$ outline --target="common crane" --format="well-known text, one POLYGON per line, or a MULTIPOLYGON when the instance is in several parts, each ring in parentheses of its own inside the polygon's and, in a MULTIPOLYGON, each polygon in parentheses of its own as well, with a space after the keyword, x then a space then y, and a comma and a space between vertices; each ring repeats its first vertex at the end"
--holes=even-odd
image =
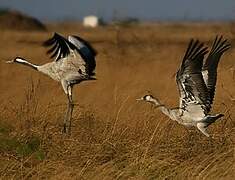
POLYGON ((171 119, 178 122, 180 124, 187 126, 194 126, 198 128, 203 134, 209 137, 209 135, 206 128, 213 123, 218 119, 224 116, 223 114, 219 114, 213 115, 209 114, 214 97, 217 77, 217 67, 220 59, 224 52, 228 50, 230 46, 226 39, 224 41, 222 36, 216 36, 211 49, 207 58, 203 64, 204 57, 208 52, 207 47, 203 47, 205 45, 197 40, 191 40, 189 44, 183 59, 181 66, 178 71, 176 75, 176 80, 180 96, 179 101, 179 108, 169 109, 156 98, 149 94, 148 94, 137 100, 141 100, 149 102, 154 104, 166 115, 171 119))
POLYGON ((71 133, 71 121, 74 105, 72 97, 72 91, 73 85, 77 84, 83 81, 90 80, 95 80, 96 78, 94 77, 95 73, 94 72, 96 65, 95 57, 97 53, 93 47, 86 41, 80 37, 76 36, 68 36, 68 40, 57 33, 54 33, 54 36, 43 43, 43 46, 50 47, 46 54, 51 54, 51 58, 54 58, 54 61, 47 63, 43 65, 36 65, 29 62, 25 59, 21 57, 17 57, 13 60, 6 62, 9 63, 18 63, 32 68, 47 75, 53 79, 60 82, 64 91, 67 96, 68 100, 68 105, 66 114, 64 119, 63 128, 64 133, 71 133))

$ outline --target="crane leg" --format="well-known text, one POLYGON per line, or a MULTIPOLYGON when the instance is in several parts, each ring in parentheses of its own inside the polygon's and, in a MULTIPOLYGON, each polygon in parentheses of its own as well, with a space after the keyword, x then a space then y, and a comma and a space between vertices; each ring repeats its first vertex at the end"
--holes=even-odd
POLYGON ((72 114, 74 106, 74 104, 72 98, 72 89, 69 85, 68 89, 68 93, 69 92, 67 96, 68 96, 68 104, 67 111, 65 115, 63 129, 63 133, 66 133, 71 134, 71 124, 72 114))
POLYGON ((69 95, 69 104, 70 108, 68 109, 71 111, 69 111, 68 126, 68 133, 71 134, 71 124, 72 116, 74 105, 72 98, 72 94, 70 97, 69 95))
POLYGON ((70 104, 68 103, 67 109, 64 119, 63 128, 62 132, 65 133, 67 133, 67 127, 68 117, 70 109, 70 104))

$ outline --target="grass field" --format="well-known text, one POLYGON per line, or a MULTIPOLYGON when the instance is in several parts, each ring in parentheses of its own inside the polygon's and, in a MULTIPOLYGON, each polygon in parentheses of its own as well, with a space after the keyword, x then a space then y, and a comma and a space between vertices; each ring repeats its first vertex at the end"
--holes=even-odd
POLYGON ((170 120, 149 104, 134 101, 149 90, 164 103, 172 107, 178 106, 178 93, 174 76, 178 68, 190 38, 199 38, 209 46, 217 34, 222 34, 234 45, 235 33, 235 27, 228 23, 220 23, 208 24, 204 23, 184 24, 169 24, 165 23, 152 25, 148 24, 143 25, 120 27, 101 27, 94 29, 87 29, 72 23, 48 24, 49 32, 28 32, 0 31, 0 113, 0 179, 142 179, 233 179, 234 175, 235 106, 235 81, 232 70, 235 66, 235 52, 232 47, 223 57, 218 69, 218 77, 215 101, 213 107, 213 113, 224 113, 225 117, 210 126, 208 131, 214 138, 207 138, 195 129, 188 129, 170 120), (98 51, 96 72, 98 80, 77 85, 74 90, 74 99, 79 105, 75 107, 72 123, 72 135, 68 136, 61 133, 62 124, 67 101, 60 84, 37 72, 19 65, 13 65, 5 64, 5 60, 10 60, 17 56, 22 56, 37 64, 42 64, 50 61, 41 43, 52 35, 55 30, 63 35, 78 34, 91 42, 98 51))

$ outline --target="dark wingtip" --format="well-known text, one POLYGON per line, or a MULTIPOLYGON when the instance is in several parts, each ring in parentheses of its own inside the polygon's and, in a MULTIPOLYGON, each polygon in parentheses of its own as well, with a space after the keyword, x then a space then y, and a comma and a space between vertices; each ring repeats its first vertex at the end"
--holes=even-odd
POLYGON ((213 53, 211 54, 217 53, 221 53, 221 54, 228 50, 231 46, 231 45, 228 41, 228 39, 226 39, 222 36, 224 35, 216 35, 216 37, 213 43, 211 52, 213 53))
POLYGON ((219 35, 217 34, 214 41, 215 42, 219 43, 220 42, 223 40, 223 44, 224 43, 228 42, 226 43, 231 44, 227 41, 229 40, 225 38, 224 37, 223 35, 219 35))
POLYGON ((54 35, 53 37, 48 39, 42 43, 42 46, 47 47, 51 45, 52 43, 53 45, 53 39, 54 35))
POLYGON ((199 55, 205 55, 208 51, 207 52, 207 47, 203 48, 204 44, 204 43, 201 42, 197 39, 193 40, 195 39, 191 39, 188 45, 188 47, 184 56, 183 61, 183 63, 186 59, 191 58, 191 59, 199 55))
POLYGON ((54 32, 53 36, 42 43, 42 46, 46 47, 51 46, 54 42, 56 37, 61 36, 56 32, 54 32))

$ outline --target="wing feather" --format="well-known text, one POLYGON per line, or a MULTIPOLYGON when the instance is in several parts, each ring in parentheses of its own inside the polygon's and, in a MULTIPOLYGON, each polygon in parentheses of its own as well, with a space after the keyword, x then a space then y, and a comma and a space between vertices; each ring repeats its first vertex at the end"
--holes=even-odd
POLYGON ((47 52, 47 54, 51 54, 50 58, 55 58, 55 61, 57 61, 68 56, 69 55, 71 50, 75 50, 77 48, 74 45, 62 36, 57 33, 54 33, 54 36, 43 43, 43 45, 50 48, 47 52))
POLYGON ((223 40, 223 36, 218 37, 217 35, 212 45, 212 47, 206 60, 203 66, 202 72, 204 80, 208 89, 209 94, 210 98, 210 103, 212 104, 214 97, 216 85, 217 77, 217 70, 218 64, 223 53, 229 49, 231 45, 228 43, 227 39, 223 40))
POLYGON ((76 46, 77 50, 85 62, 86 69, 89 75, 94 75, 95 73, 93 72, 96 66, 95 55, 96 57, 97 53, 95 49, 86 41, 80 37, 78 36, 69 36, 68 39, 72 44, 76 46))
POLYGON ((204 82, 201 71, 202 70, 203 60, 204 57, 207 52, 207 47, 204 47, 204 44, 199 42, 198 40, 191 40, 186 51, 184 58, 183 58, 181 66, 177 73, 176 78, 176 80, 178 87, 180 95, 180 108, 182 113, 187 111, 187 113, 192 114, 196 116, 200 115, 201 116, 206 114, 210 108, 209 98, 207 88, 204 82))

